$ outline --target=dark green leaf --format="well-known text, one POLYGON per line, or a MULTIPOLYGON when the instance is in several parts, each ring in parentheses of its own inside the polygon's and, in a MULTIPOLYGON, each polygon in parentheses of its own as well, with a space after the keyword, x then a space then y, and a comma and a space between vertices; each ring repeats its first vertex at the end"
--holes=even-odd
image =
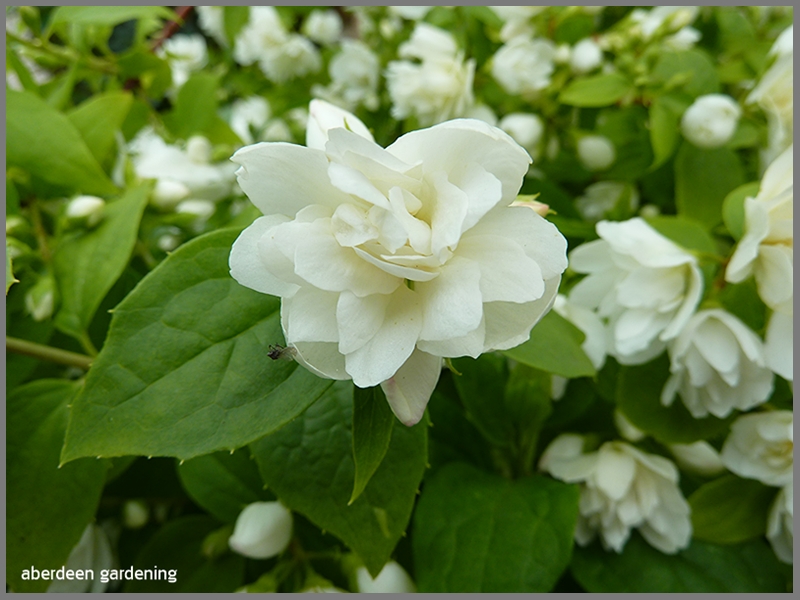
POLYGON ((53 268, 61 298, 61 307, 55 319, 56 326, 66 333, 78 337, 84 334, 102 300, 125 269, 135 245, 140 221, 150 193, 150 185, 144 185, 129 190, 124 196, 106 205, 105 217, 98 227, 88 231, 80 230, 66 234, 57 247, 53 259, 53 268))
POLYGON ((572 550, 574 530, 578 513, 578 488, 540 476, 523 478, 513 481, 482 471, 464 463, 451 463, 443 467, 426 480, 414 518, 412 539, 416 581, 421 592, 546 592, 552 589, 569 562, 572 550))
POLYGON ((740 186, 732 191, 725 197, 722 208, 722 215, 724 223, 728 231, 735 240, 740 240, 744 232, 744 222, 745 218, 744 207, 744 202, 747 197, 756 197, 760 186, 759 182, 752 182, 740 186))
POLYGON ((502 410, 503 392, 508 375, 507 358, 491 352, 476 359, 466 357, 452 360, 453 365, 460 375, 455 375, 453 379, 467 417, 488 441, 498 447, 510 447, 514 441, 514 425, 509 415, 502 410))
POLYGON ((132 94, 125 92, 114 91, 94 96, 81 104, 67 115, 80 134, 98 162, 102 164, 107 158, 115 142, 115 132, 119 131, 129 112, 132 102, 132 94))
POLYGON ((357 553, 374 577, 381 570, 407 526, 427 460, 427 418, 411 428, 394 427, 389 448, 383 460, 361 495, 352 504, 347 505, 352 493, 355 470, 352 453, 352 383, 338 381, 300 417, 283 428, 250 445, 265 482, 287 507, 304 515, 322 529, 335 535, 357 553))
POLYGON ((353 454, 355 466, 355 481, 350 503, 354 502, 363 491, 369 481, 381 463, 389 447, 395 418, 393 414, 383 391, 380 387, 362 389, 354 386, 353 409, 353 454))
POLYGON ((259 474, 258 469, 248 450, 244 448, 232 453, 225 451, 202 456, 180 463, 177 470, 182 484, 189 495, 197 504, 221 521, 233 523, 245 506, 255 502, 270 499, 259 474))
POLYGON ((693 530, 693 536, 697 539, 719 544, 736 544, 764 534, 770 507, 777 493, 777 489, 768 487, 757 481, 729 475, 705 484, 695 491, 689 498, 693 530))
POLYGON ((689 548, 675 555, 667 555, 652 547, 640 537, 638 533, 634 533, 627 543, 622 554, 604 551, 597 542, 586 548, 576 547, 571 568, 574 578, 588 591, 594 593, 677 593, 786 592, 785 584, 778 562, 766 541, 758 540, 736 546, 719 546, 695 540, 689 548))
POLYGON ((718 297, 724 308, 742 320, 745 324, 756 332, 760 332, 764 329, 766 322, 766 307, 758 294, 757 285, 754 278, 749 278, 739 284, 726 284, 720 293, 718 297))
POLYGON ((59 467, 59 456, 63 442, 69 410, 67 405, 78 389, 78 384, 64 380, 40 380, 14 390, 7 398, 6 448, 7 520, 6 542, 8 583, 14 592, 44 592, 50 581, 22 581, 22 570, 34 566, 38 569, 56 569, 62 566, 96 511, 104 481, 107 461, 87 458, 59 467))
POLYGON ((503 353, 511 358, 532 367, 568 378, 595 375, 595 369, 580 345, 585 341, 585 334, 551 309, 533 329, 528 341, 503 353))
POLYGON ((286 424, 316 400, 332 382, 318 378, 292 361, 268 359, 269 345, 282 342, 278 299, 243 288, 228 273, 229 250, 239 231, 223 230, 204 235, 180 247, 138 284, 135 290, 115 309, 107 341, 89 373, 83 393, 74 402, 63 458, 68 461, 82 456, 161 455, 186 459, 219 450, 238 448, 286 424))
POLYGON ((582 107, 601 107, 613 104, 634 90, 632 83, 628 78, 619 73, 608 73, 575 80, 562 90, 559 96, 559 101, 568 105, 582 107))

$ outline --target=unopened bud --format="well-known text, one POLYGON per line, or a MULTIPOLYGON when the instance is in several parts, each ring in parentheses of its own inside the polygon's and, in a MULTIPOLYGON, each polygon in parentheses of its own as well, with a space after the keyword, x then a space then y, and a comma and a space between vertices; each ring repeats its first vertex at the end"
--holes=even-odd
POLYGON ((211 162, 212 152, 212 146, 210 142, 207 138, 198 135, 190 137, 186 145, 186 153, 191 161, 198 164, 208 164, 211 162))
POLYGON ((291 512, 279 502, 257 502, 249 505, 241 512, 236 521, 233 534, 228 541, 230 548, 236 552, 244 556, 257 559, 266 559, 277 555, 284 551, 291 540, 293 520, 291 512))
POLYGON ((595 69, 602 63, 603 53, 599 45, 590 38, 585 38, 577 43, 572 50, 570 61, 570 65, 573 72, 580 74, 587 73, 595 69))
POLYGON ((717 148, 727 143, 733 136, 742 112, 735 100, 729 96, 721 94, 709 94, 700 97, 686 110, 681 119, 681 130, 685 138, 695 145, 701 148, 717 148))
POLYGON ((86 195, 82 195, 74 198, 69 202, 66 208, 66 216, 69 221, 74 224, 82 224, 89 228, 96 226, 103 218, 105 210, 105 201, 99 197, 86 195))
POLYGON ((125 527, 129 529, 140 529, 149 522, 150 513, 148 505, 143 500, 129 500, 124 503, 122 510, 122 520, 125 527))
POLYGON ((204 220, 210 217, 215 212, 216 208, 215 203, 209 200, 193 199, 181 201, 175 209, 178 214, 187 214, 195 216, 197 219, 204 220))
POLYGON ((383 568, 375 579, 372 578, 366 568, 362 566, 358 569, 356 574, 359 593, 411 593, 416 592, 416 588, 412 580, 406 571, 395 561, 390 561, 383 568))
POLYGON ((55 304, 55 282, 52 276, 47 275, 40 278, 36 284, 28 291, 25 297, 25 308, 35 321, 42 321, 51 317, 53 313, 55 304))
POLYGON ((156 184, 151 195, 151 203, 156 207, 167 210, 174 208, 178 202, 188 197, 191 191, 184 183, 170 179, 159 179, 156 184))
POLYGON ((502 118, 499 123, 499 127, 511 136, 516 142, 536 155, 531 157, 535 159, 538 157, 538 148, 541 142, 544 131, 544 125, 540 117, 534 114, 518 113, 511 113, 502 118))
POLYGON ((577 144, 578 157, 587 170, 592 171, 599 171, 604 170, 611 166, 616 159, 616 153, 614 145, 605 136, 591 135, 582 137, 577 144))

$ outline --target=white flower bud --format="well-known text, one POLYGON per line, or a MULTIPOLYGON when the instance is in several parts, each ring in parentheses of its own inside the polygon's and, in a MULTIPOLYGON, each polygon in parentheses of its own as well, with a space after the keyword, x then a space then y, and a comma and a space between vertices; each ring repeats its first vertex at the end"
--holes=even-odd
POLYGON ((103 218, 105 210, 105 201, 99 197, 86 195, 82 195, 74 198, 69 202, 66 208, 66 216, 70 221, 83 223, 90 228, 98 224, 103 218))
POLYGON ((577 43, 572 50, 570 60, 570 65, 574 73, 582 74, 587 73, 595 69, 602 63, 603 53, 598 44, 590 38, 585 38, 577 43))
POLYGON ((466 118, 472 118, 481 120, 493 126, 497 126, 497 117, 491 108, 484 104, 476 104, 466 110, 463 116, 466 118))
POLYGON ((553 59, 555 64, 565 64, 569 62, 572 54, 572 50, 569 44, 564 43, 557 46, 553 59))
POLYGON ((216 204, 208 200, 194 199, 188 199, 179 203, 175 209, 177 213, 193 215, 199 219, 204 220, 210 217, 216 209, 216 204))
POLYGON ((374 580, 365 567, 359 567, 356 573, 358 588, 359 593, 412 593, 417 591, 413 581, 405 570, 395 561, 390 561, 383 568, 374 580))
POLYGON ((172 234, 165 234, 158 237, 156 244, 158 248, 165 252, 171 252, 180 245, 181 241, 180 235, 172 234))
POLYGON ((783 563, 793 564, 793 481, 790 481, 778 494, 771 508, 768 518, 766 535, 771 544, 776 555, 783 563))
POLYGON ((211 162, 212 152, 212 146, 209 140, 202 136, 197 135, 189 138, 186 145, 186 152, 191 162, 198 164, 208 164, 211 162))
POLYGON ((158 179, 151 195, 151 204, 159 208, 166 210, 173 209, 177 203, 186 198, 190 195, 191 191, 184 183, 169 179, 158 179))
POLYGON ((257 559, 266 559, 277 555, 283 552, 291 540, 293 520, 291 512, 279 502, 257 502, 249 505, 241 512, 236 521, 233 533, 229 540, 229 546, 236 552, 244 556, 257 559))
POLYGON ((313 10, 303 25, 303 33, 315 42, 325 45, 335 43, 341 36, 343 24, 340 15, 334 10, 313 10))
POLYGON ((690 444, 672 444, 668 446, 670 450, 675 457, 678 464, 682 469, 696 473, 705 476, 711 476, 722 472, 725 468, 721 460, 719 452, 715 449, 706 441, 701 440, 690 444))
POLYGON ((721 456, 723 464, 732 472, 742 477, 754 479, 771 486, 784 486, 792 481, 793 455, 793 412, 785 410, 742 415, 731 426, 731 431, 723 446, 721 456))
POLYGON ((27 311, 35 321, 42 321, 50 318, 53 313, 55 302, 55 282, 52 276, 47 275, 40 278, 37 282, 27 293, 25 297, 25 306, 27 311))
POLYGON ((588 135, 579 139, 577 145, 578 158, 587 170, 592 171, 601 171, 606 169, 614 163, 616 159, 616 154, 615 147, 609 139, 603 136, 595 135, 588 135))
POLYGON ((647 219, 659 216, 661 212, 660 208, 656 205, 650 204, 642 206, 639 212, 641 217, 647 219))
POLYGON ((122 519, 125 527, 131 529, 140 529, 149 522, 150 512, 146 503, 141 500, 128 500, 123 504, 122 513, 122 519))
MULTIPOLYGON (((72 550, 64 566, 68 570, 90 570, 97 574, 101 571, 112 568, 114 561, 109 540, 103 528, 95 524, 89 524, 85 529, 81 538, 72 550)), ((47 593, 103 593, 108 586, 108 581, 104 582, 98 575, 92 580, 66 579, 53 581, 47 589, 47 593)))
POLYGON ((703 148, 715 148, 726 144, 732 137, 736 129, 741 113, 741 107, 729 96, 721 94, 709 94, 699 97, 685 112, 681 120, 681 130, 685 138, 696 146, 703 148))
POLYGON ((509 134, 518 143, 529 151, 534 159, 538 158, 539 150, 544 132, 544 125, 541 118, 537 114, 515 113, 511 113, 501 119, 498 126, 509 134))

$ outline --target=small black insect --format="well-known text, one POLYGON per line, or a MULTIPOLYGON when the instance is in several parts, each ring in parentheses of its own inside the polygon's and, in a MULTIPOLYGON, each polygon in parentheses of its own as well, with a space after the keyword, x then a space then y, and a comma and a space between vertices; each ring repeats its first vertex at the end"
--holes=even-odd
POLYGON ((295 349, 290 347, 284 347, 280 345, 276 344, 269 345, 268 357, 273 360, 293 360, 295 353, 295 349))

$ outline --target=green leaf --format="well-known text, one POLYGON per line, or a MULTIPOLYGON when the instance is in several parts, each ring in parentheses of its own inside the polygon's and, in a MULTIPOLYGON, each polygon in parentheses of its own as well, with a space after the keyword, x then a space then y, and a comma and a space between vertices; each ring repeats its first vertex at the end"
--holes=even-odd
POLYGON ((175 13, 166 7, 160 6, 62 6, 55 9, 51 15, 48 27, 50 28, 63 23, 108 26, 113 26, 129 20, 149 18, 176 19, 175 13))
POLYGON ((232 453, 225 451, 203 456, 179 463, 177 471, 183 487, 196 503, 222 522, 233 523, 245 506, 258 501, 269 500, 270 496, 266 492, 257 467, 248 450, 244 448, 232 453))
POLYGON ((233 46, 236 38, 240 32, 248 22, 250 15, 250 8, 247 6, 223 6, 224 16, 224 28, 226 37, 230 45, 233 46))
POLYGON ((633 533, 621 554, 604 551, 597 542, 586 548, 576 547, 571 567, 572 575, 588 592, 596 593, 679 593, 785 592, 785 581, 771 547, 763 539, 736 546, 719 546, 693 539, 690 547, 675 555, 667 555, 649 545, 638 533, 633 533))
POLYGON ((115 132, 121 129, 132 104, 132 96, 129 92, 113 91, 94 96, 69 112, 67 116, 78 131, 98 162, 102 164, 107 158, 115 142, 115 132))
POLYGON ((679 125, 681 116, 687 105, 672 97, 665 95, 654 98, 649 108, 650 139, 654 155, 654 161, 650 168, 652 170, 664 164, 672 155, 680 140, 680 129, 679 125))
POLYGON ((9 250, 9 245, 7 240, 6 245, 6 296, 10 288, 13 284, 20 282, 15 277, 13 272, 11 254, 9 250))
POLYGON ((760 297, 754 277, 737 284, 726 284, 717 297, 725 309, 743 321, 748 327, 757 332, 763 331, 766 323, 767 309, 760 297))
POLYGON ((713 227, 722 220, 722 207, 726 196, 744 182, 744 173, 739 159, 733 150, 726 148, 710 149, 700 149, 685 141, 678 152, 675 162, 675 192, 677 209, 680 215, 693 219, 708 227, 713 227))
POLYGON ((668 238, 686 250, 712 254, 718 254, 716 244, 711 236, 705 228, 695 221, 677 216, 660 215, 646 219, 647 223, 662 235, 668 238))
POLYGON ((389 447, 395 419, 384 393, 379 386, 364 389, 353 386, 353 442, 352 446, 355 468, 355 478, 353 491, 349 503, 352 504, 362 492, 384 458, 389 447))
POLYGON ((760 182, 751 182, 740 186, 732 191, 725 197, 722 208, 722 213, 723 221, 728 231, 735 240, 740 240, 744 233, 744 223, 745 219, 744 202, 747 197, 756 197, 760 187, 760 182))
POLYGON ((228 267, 229 250, 239 231, 227 229, 206 234, 180 247, 142 280, 115 310, 106 342, 87 377, 85 388, 74 402, 63 457, 65 461, 84 456, 162 455, 186 459, 216 451, 240 447, 286 424, 313 403, 332 382, 318 378, 291 361, 268 359, 269 345, 284 342, 280 326, 279 299, 244 288, 230 277, 228 267))
POLYGON ((80 191, 92 194, 106 195, 115 193, 117 189, 101 168, 77 130, 66 116, 47 105, 42 99, 31 93, 8 90, 6 114, 7 132, 7 163, 22 168, 34 176, 68 191, 80 191))
POLYGON ((507 359, 499 354, 489 353, 474 359, 468 357, 453 359, 452 363, 459 375, 452 377, 468 419, 479 430, 486 440, 499 447, 510 447, 514 440, 514 427, 509 416, 502 411, 503 391, 508 376, 507 359))
POLYGON ((533 329, 529 340, 514 348, 504 352, 505 355, 526 365, 568 378, 596 375, 594 367, 581 346, 585 338, 583 332, 555 312, 550 310, 533 329))
POLYGON ((127 593, 142 593, 233 592, 244 583, 245 567, 245 558, 233 553, 229 553, 213 560, 203 555, 202 546, 204 539, 215 530, 219 528, 219 523, 206 515, 193 515, 179 518, 169 522, 154 535, 142 549, 133 564, 133 569, 148 569, 153 570, 157 565, 161 580, 125 581, 122 592, 127 593), (172 574, 175 580, 171 583, 168 578, 172 574))
POLYGON ((765 534, 770 507, 777 493, 777 488, 768 487, 757 481, 728 475, 705 484, 696 490, 689 498, 694 538, 718 544, 736 544, 765 534))
POLYGON ((668 89, 679 89, 688 94, 693 98, 703 95, 719 92, 719 81, 714 62, 706 52, 698 49, 691 49, 686 51, 672 52, 666 52, 661 54, 651 73, 652 82, 668 89))
POLYGON ((574 530, 578 513, 578 487, 539 476, 523 478, 511 481, 463 463, 451 463, 443 467, 426 480, 414 517, 412 541, 416 581, 421 592, 546 592, 551 590, 569 563, 572 551, 574 530))
POLYGON ((634 90, 632 82, 626 77, 619 73, 608 73, 575 80, 562 90, 559 96, 559 101, 568 105, 580 107, 598 107, 607 106, 615 103, 634 90))
POLYGON ((427 419, 412 427, 396 427, 393 431, 388 451, 363 492, 352 504, 348 504, 353 488, 355 469, 352 452, 352 382, 337 382, 301 416, 283 428, 250 445, 265 482, 287 507, 305 516, 323 530, 332 533, 358 554, 373 577, 377 576, 406 529, 427 461, 427 419))
POLYGON ((39 380, 14 390, 7 398, 6 448, 7 520, 6 542, 8 583, 15 592, 44 592, 50 581, 22 581, 22 570, 34 566, 38 569, 57 569, 63 565, 96 511, 104 481, 107 462, 93 458, 87 458, 59 467, 59 455, 63 441, 69 410, 67 406, 80 384, 64 380, 39 380))
POLYGON ((219 76, 206 72, 198 72, 191 76, 189 80, 179 89, 175 104, 175 109, 164 117, 164 122, 173 134, 180 138, 186 139, 192 135, 202 134, 209 138, 212 143, 229 143, 238 145, 240 141, 227 124, 216 114, 217 108, 217 93, 219 86, 219 76))
POLYGON ((676 443, 687 444, 703 439, 707 439, 725 432, 733 416, 723 419, 710 416, 700 419, 694 418, 684 405, 678 394, 670 407, 666 407, 661 404, 661 392, 669 376, 669 361, 665 354, 645 365, 621 367, 617 390, 617 403, 619 408, 630 421, 634 425, 663 443, 671 444, 676 443))
POLYGON ((100 225, 91 230, 79 230, 66 234, 57 247, 53 256, 53 267, 61 299, 61 306, 55 320, 56 326, 67 334, 80 338, 86 331, 100 303, 125 269, 135 245, 140 221, 150 193, 150 185, 143 185, 129 190, 124 196, 106 205, 105 216, 100 225))

